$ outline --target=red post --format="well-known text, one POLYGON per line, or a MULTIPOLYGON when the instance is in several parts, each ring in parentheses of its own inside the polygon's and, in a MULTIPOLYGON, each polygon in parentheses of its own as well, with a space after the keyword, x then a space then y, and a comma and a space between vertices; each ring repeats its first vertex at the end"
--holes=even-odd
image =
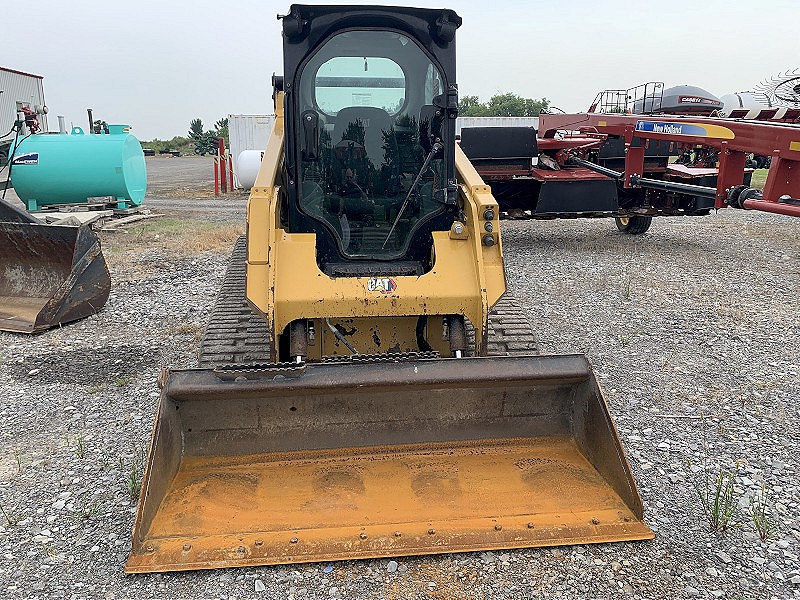
POLYGON ((227 180, 227 175, 225 165, 225 145, 224 138, 220 137, 218 140, 218 155, 220 160, 221 170, 221 185, 222 193, 227 193, 228 189, 227 180))
POLYGON ((234 173, 233 166, 232 155, 229 151, 228 156, 228 166, 230 178, 230 186, 232 192, 235 189, 234 180, 234 173))
POLYGON ((214 170, 214 196, 220 196, 219 179, 219 163, 218 159, 215 155, 213 158, 214 170))

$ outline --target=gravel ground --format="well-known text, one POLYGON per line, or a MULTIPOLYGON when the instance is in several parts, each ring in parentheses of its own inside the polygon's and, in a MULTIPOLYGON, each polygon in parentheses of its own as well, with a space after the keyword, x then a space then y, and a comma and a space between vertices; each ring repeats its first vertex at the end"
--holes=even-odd
MULTIPOLYGON (((644 500, 647 520, 656 533, 655 541, 539 549, 125 577, 123 572, 135 510, 130 491, 130 473, 137 473, 152 429, 160 368, 193 366, 200 335, 224 270, 228 242, 190 247, 171 245, 170 230, 146 229, 104 238, 114 283, 107 309, 94 317, 32 338, 0 332, 0 507, 0 596, 11 598, 93 597, 314 598, 637 598, 800 598, 800 493, 797 481, 800 451, 800 345, 795 303, 800 294, 800 221, 762 214, 726 211, 704 219, 658 218, 648 234, 634 238, 617 234, 611 221, 503 222, 509 286, 529 311, 545 353, 585 352, 591 358, 614 414, 644 500), (709 532, 694 486, 721 468, 733 471, 745 523, 724 535, 709 532), (773 539, 762 543, 746 520, 747 499, 763 487, 777 528, 773 539)), ((241 223, 242 198, 186 204, 196 213, 186 229, 212 218, 241 223)), ((150 201, 167 210, 177 207, 169 197, 150 201)))

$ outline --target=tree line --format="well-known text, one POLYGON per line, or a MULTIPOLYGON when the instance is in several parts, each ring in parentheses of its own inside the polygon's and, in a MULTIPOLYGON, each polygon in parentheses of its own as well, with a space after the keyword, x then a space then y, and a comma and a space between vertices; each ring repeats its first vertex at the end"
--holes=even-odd
POLYGON ((550 101, 545 98, 538 99, 526 98, 511 92, 493 95, 487 102, 481 102, 478 96, 464 96, 459 99, 459 116, 470 117, 536 117, 550 106, 550 101))

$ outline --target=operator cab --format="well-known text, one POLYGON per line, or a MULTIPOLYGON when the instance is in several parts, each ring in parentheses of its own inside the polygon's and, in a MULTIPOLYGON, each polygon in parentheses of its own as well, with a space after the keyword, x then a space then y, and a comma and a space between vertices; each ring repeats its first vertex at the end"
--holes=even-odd
POLYGON ((284 18, 285 72, 295 74, 293 83, 286 86, 287 168, 288 181, 288 229, 292 232, 312 232, 317 234, 317 257, 320 268, 330 276, 365 275, 377 270, 385 274, 389 263, 394 275, 420 275, 432 267, 432 230, 448 230, 455 217, 454 139, 457 96, 453 82, 454 48, 440 39, 431 44, 430 28, 441 18, 455 31, 457 16, 449 11, 417 10, 380 28, 357 15, 337 15, 336 7, 292 7, 292 13, 284 18), (303 25, 297 34, 298 18, 303 25))

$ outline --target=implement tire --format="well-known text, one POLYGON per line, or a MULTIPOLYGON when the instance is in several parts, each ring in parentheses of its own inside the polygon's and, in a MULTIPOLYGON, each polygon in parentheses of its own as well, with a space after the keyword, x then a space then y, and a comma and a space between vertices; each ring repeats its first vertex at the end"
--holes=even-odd
POLYGON ((650 216, 634 216, 630 217, 615 217, 616 226, 620 232, 632 235, 637 235, 645 233, 650 227, 653 218, 650 216))

